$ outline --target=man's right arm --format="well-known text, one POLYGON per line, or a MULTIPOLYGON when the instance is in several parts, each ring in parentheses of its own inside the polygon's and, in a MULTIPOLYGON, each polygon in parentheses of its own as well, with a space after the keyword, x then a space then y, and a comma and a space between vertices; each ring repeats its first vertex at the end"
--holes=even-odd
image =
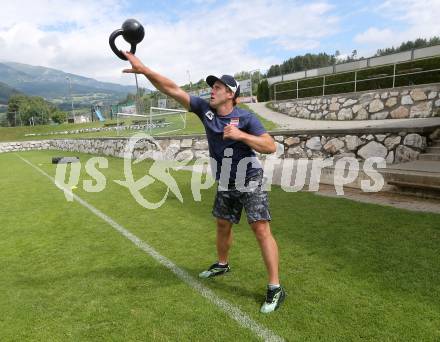
POLYGON ((146 66, 135 56, 129 52, 124 52, 125 55, 133 68, 123 70, 124 73, 130 73, 143 74, 153 85, 157 89, 161 92, 171 97, 181 104, 185 108, 188 110, 190 109, 190 97, 188 93, 183 90, 175 83, 169 79, 156 72, 152 70, 146 66))

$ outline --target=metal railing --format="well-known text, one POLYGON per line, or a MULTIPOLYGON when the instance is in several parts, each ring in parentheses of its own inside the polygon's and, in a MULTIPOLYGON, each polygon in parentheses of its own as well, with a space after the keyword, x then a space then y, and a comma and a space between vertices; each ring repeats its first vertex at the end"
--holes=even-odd
MULTIPOLYGON (((408 63, 408 61, 403 61, 399 63, 381 65, 378 67, 388 67, 393 66, 393 71, 392 75, 384 74, 371 75, 377 77, 367 77, 364 79, 358 79, 358 72, 372 71, 377 67, 359 69, 358 70, 342 72, 335 74, 292 80, 273 84, 274 90, 273 89, 274 101, 277 101, 277 95, 284 93, 292 93, 296 92, 296 95, 289 98, 282 99, 282 100, 295 99, 313 96, 322 96, 342 93, 340 92, 336 92, 326 93, 326 88, 342 85, 353 84, 353 92, 358 92, 358 83, 375 81, 379 80, 392 79, 392 86, 386 88, 395 88, 396 82, 396 78, 407 76, 436 72, 440 71, 440 68, 425 70, 418 70, 422 68, 415 68, 403 70, 414 70, 410 72, 396 72, 397 66, 401 64, 408 63), (326 76, 334 77, 354 73, 354 80, 336 83, 326 84, 326 76), (305 87, 299 88, 299 83, 301 82, 318 79, 322 78, 322 84, 315 86, 305 87), (322 94, 317 94, 300 97, 299 94, 301 90, 320 89, 322 88, 322 94), (296 83, 296 88, 288 90, 277 90, 277 86, 284 86, 291 83, 296 83)), ((430 57, 413 60, 413 62, 429 59, 438 56, 430 56, 430 57)), ((379 87, 368 89, 368 90, 381 89, 379 87)))
POLYGON ((440 45, 436 45, 430 47, 422 48, 376 57, 371 57, 350 62, 343 63, 325 67, 284 74, 267 78, 269 85, 276 83, 285 81, 309 78, 317 76, 330 75, 338 74, 344 72, 353 71, 368 68, 389 65, 395 63, 412 61, 420 59, 424 59, 440 55, 440 45))

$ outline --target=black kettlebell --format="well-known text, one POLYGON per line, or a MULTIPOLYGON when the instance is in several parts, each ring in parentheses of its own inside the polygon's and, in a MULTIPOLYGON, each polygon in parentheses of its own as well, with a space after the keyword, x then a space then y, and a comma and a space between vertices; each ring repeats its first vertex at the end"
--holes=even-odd
POLYGON ((115 44, 115 40, 119 35, 123 36, 124 40, 131 44, 130 52, 135 55, 136 49, 136 45, 142 41, 144 37, 145 33, 144 28, 137 20, 133 19, 128 19, 124 21, 121 29, 116 30, 110 35, 109 39, 109 43, 112 50, 119 58, 123 60, 127 60, 127 59, 120 49, 118 49, 115 44))

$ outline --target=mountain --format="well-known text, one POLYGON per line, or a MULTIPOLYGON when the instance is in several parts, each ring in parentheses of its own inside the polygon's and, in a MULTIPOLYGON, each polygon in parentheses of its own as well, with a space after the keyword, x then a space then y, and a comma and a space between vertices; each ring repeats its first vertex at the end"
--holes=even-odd
POLYGON ((20 94, 20 92, 4 83, 0 82, 0 104, 7 104, 10 96, 20 94))
POLYGON ((79 98, 86 103, 90 104, 94 102, 109 102, 122 99, 129 93, 136 93, 136 86, 127 86, 106 82, 100 82, 94 79, 73 74, 50 68, 10 62, 4 62, 0 64, 0 81, 17 90, 29 95, 40 96, 57 103, 68 102, 71 96, 70 91, 70 82, 72 94, 77 102, 79 98))

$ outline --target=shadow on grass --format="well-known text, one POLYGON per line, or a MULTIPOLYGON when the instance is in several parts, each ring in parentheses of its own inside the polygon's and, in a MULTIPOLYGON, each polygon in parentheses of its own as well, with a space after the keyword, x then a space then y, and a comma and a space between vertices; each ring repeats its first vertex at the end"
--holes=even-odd
POLYGON ((113 279, 124 280, 135 280, 153 282, 161 286, 171 286, 182 282, 166 269, 160 266, 140 265, 125 267, 121 266, 113 267, 102 267, 89 271, 83 271, 71 272, 67 271, 61 274, 53 275, 40 275, 21 277, 15 282, 15 286, 32 287, 46 286, 50 284, 77 281, 83 281, 86 279, 90 279, 90 281, 107 279, 110 281, 113 279))
POLYGON ((211 278, 203 279, 199 278, 198 275, 202 270, 202 269, 189 268, 185 267, 184 269, 190 274, 204 285, 210 288, 218 293, 218 291, 226 292, 234 295, 239 297, 248 298, 257 303, 261 303, 264 299, 264 293, 260 292, 251 291, 242 286, 238 286, 227 283, 228 279, 229 278, 234 276, 233 270, 223 275, 211 278))

